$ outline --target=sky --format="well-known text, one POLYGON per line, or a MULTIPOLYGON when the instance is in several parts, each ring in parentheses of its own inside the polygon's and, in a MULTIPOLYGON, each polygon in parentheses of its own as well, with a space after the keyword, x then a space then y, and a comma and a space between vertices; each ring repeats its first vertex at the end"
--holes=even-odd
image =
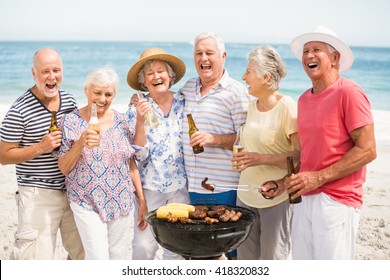
POLYGON ((199 33, 213 31, 230 43, 252 43, 289 44, 293 38, 303 33, 309 32, 318 24, 324 25, 332 29, 351 46, 367 46, 390 47, 390 1, 385 0, 219 0, 79 0, 48 1, 44 0, 0 0, 0 41, 136 41, 191 42, 199 33))

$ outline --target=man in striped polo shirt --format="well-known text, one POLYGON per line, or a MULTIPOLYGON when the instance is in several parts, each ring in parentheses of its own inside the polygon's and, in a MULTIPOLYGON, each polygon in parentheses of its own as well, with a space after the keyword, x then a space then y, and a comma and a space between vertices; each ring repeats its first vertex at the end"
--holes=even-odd
POLYGON ((70 94, 59 89, 62 81, 62 61, 60 56, 54 49, 42 48, 35 53, 33 59, 32 75, 36 84, 18 98, 7 113, 0 129, 0 164, 15 164, 18 187, 18 227, 15 236, 14 248, 11 259, 53 259, 56 242, 57 233, 60 229, 63 244, 68 253, 70 259, 83 259, 84 253, 81 241, 74 221, 72 212, 67 201, 65 189, 65 179, 58 167, 57 160, 52 154, 53 149, 61 145, 62 131, 48 133, 51 119, 51 111, 57 111, 57 118, 77 107, 74 97, 70 94))
POLYGON ((204 178, 208 176, 209 182, 216 184, 238 184, 240 174, 232 170, 232 149, 238 128, 245 122, 248 107, 251 97, 247 92, 247 88, 241 83, 231 78, 224 66, 226 58, 226 53, 223 40, 212 32, 200 34, 195 40, 194 47, 194 60, 198 76, 187 81, 180 91, 185 97, 185 104, 184 115, 191 113, 199 131, 194 133, 190 138, 188 132, 189 128, 187 119, 183 119, 183 147, 185 159, 185 165, 189 183, 189 189, 192 194, 192 203, 231 204, 236 204, 236 191, 231 192, 232 197, 228 197, 226 192, 220 192, 216 190, 212 193, 202 188, 201 183, 204 178), (191 147, 198 144, 204 147, 204 152, 195 155, 191 147), (206 196, 196 196, 202 193, 206 196))
POLYGON ((245 121, 248 107, 251 96, 247 93, 247 89, 244 85, 230 77, 224 66, 226 58, 226 53, 223 40, 212 32, 200 34, 194 41, 194 62, 199 77, 189 79, 180 91, 185 97, 184 115, 191 113, 199 131, 194 133, 190 138, 188 132, 188 121, 183 118, 183 145, 186 173, 187 173, 191 202, 195 204, 217 204, 236 205, 236 191, 228 191, 222 192, 216 190, 212 193, 202 188, 200 183, 207 177, 213 184, 238 184, 240 174, 232 170, 232 149, 238 129, 245 121), (198 144, 204 147, 204 152, 195 155, 191 147, 198 144))

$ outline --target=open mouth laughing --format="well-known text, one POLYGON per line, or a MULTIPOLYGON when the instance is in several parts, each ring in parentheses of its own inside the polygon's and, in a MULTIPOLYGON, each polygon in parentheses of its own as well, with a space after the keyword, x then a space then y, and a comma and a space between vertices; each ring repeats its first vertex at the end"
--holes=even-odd
POLYGON ((46 84, 46 87, 50 89, 52 89, 56 87, 56 83, 52 84, 46 84))
POLYGON ((153 83, 152 85, 156 87, 159 86, 163 85, 163 82, 159 82, 157 83, 153 83))
POLYGON ((201 64, 200 67, 202 70, 210 70, 211 69, 211 65, 209 64, 201 64))

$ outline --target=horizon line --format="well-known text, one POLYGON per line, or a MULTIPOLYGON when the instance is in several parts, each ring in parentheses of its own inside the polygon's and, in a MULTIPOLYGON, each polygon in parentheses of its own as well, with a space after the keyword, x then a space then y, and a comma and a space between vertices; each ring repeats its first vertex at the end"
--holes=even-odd
MULTIPOLYGON (((60 43, 93 43, 91 42, 98 43, 167 43, 165 44, 172 43, 176 43, 193 45, 193 41, 180 41, 174 40, 170 41, 156 40, 96 40, 92 39, 88 40, 78 39, 79 40, 74 39, 70 40, 41 40, 22 39, 8 40, 0 39, 0 43, 32 43, 37 42, 37 43, 41 42, 60 43)), ((261 42, 263 43, 256 42, 228 41, 224 41, 225 44, 239 44, 243 45, 254 44, 266 44, 270 45, 289 46, 291 43, 269 43, 261 42)), ((350 47, 353 48, 390 48, 390 45, 369 45, 351 44, 350 47)))

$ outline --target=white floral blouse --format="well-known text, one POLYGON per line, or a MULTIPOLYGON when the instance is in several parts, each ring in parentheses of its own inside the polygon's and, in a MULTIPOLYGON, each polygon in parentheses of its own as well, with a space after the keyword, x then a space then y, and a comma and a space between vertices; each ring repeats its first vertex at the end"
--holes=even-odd
MULTIPOLYGON (((147 137, 149 148, 149 156, 144 160, 138 161, 138 167, 140 172, 143 188, 146 189, 163 193, 172 192, 187 187, 187 181, 184 162, 182 139, 182 126, 184 103, 184 96, 178 93, 174 93, 174 97, 172 106, 168 114, 165 116, 158 106, 150 96, 144 96, 152 105, 160 124, 155 128, 150 128, 146 126, 147 137)), ((134 127, 136 119, 136 110, 135 106, 131 106, 127 112, 128 118, 130 123, 130 127, 134 127)))

